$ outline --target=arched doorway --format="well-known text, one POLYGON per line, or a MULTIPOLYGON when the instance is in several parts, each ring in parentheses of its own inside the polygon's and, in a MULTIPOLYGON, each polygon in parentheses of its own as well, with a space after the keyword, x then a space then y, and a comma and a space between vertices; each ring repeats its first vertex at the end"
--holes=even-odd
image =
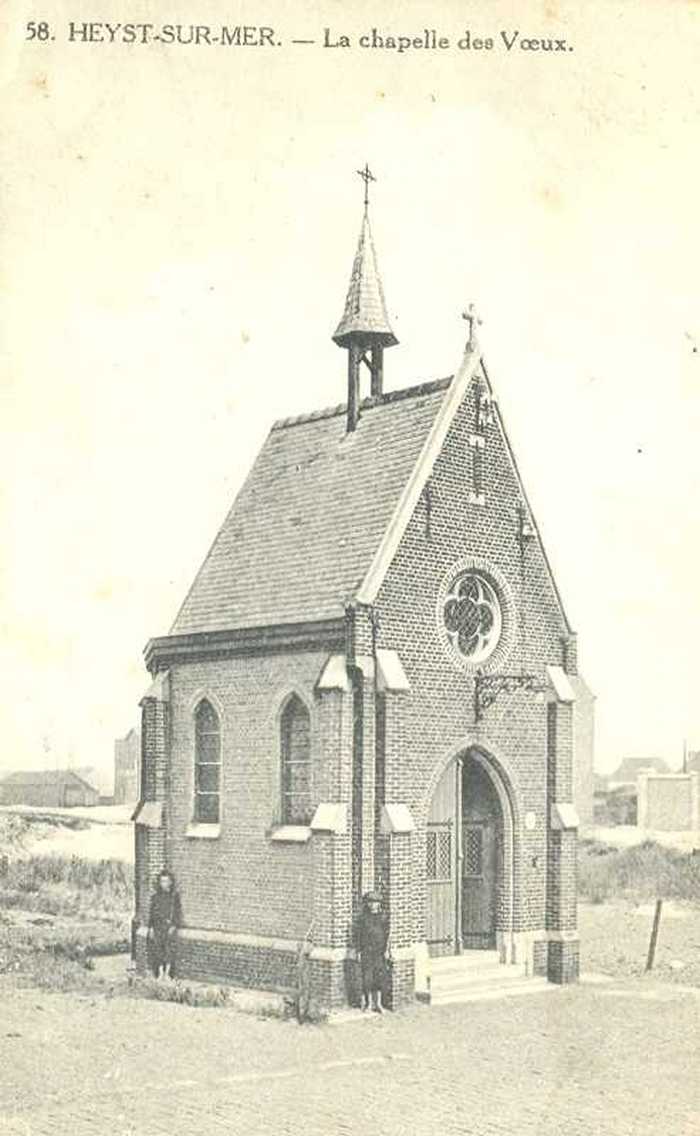
POLYGON ((431 956, 460 953, 464 950, 491 950, 497 948, 510 919, 511 901, 509 880, 512 873, 512 816, 507 793, 501 776, 487 756, 473 747, 460 755, 446 767, 434 792, 428 816, 426 839, 426 936, 431 956))

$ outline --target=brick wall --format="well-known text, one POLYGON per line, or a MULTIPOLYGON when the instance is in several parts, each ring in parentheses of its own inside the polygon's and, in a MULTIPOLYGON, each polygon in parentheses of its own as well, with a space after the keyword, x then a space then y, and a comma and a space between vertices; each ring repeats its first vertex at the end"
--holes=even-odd
POLYGON ((260 945, 229 944, 200 938, 196 939, 181 935, 178 944, 178 972, 191 978, 203 980, 220 979, 228 983, 255 988, 280 989, 289 989, 294 987, 296 979, 297 954, 295 949, 284 950, 267 948, 260 945))
POLYGON ((313 856, 311 844, 274 843, 269 832, 279 817, 279 716, 283 703, 293 690, 301 697, 310 711, 313 795, 316 802, 332 794, 332 779, 339 774, 334 758, 339 748, 340 715, 329 703, 327 715, 314 688, 328 654, 324 652, 300 652, 296 654, 190 663, 171 670, 171 789, 168 813, 168 859, 180 887, 185 922, 187 926, 294 939, 306 934, 313 912, 313 856), (212 841, 186 835, 192 818, 194 762, 194 707, 203 695, 219 710, 222 754, 220 836, 212 841))
POLYGON ((509 794, 514 821, 513 871, 514 889, 513 931, 532 931, 544 928, 547 874, 547 744, 546 706, 531 691, 502 694, 485 712, 481 721, 475 721, 475 668, 458 664, 449 654, 440 627, 440 601, 454 568, 472 566, 489 576, 501 598, 503 617, 502 646, 483 665, 484 671, 544 673, 546 663, 575 667, 575 642, 570 637, 538 540, 527 541, 522 551, 518 535, 520 493, 498 417, 486 428, 481 469, 483 505, 470 502, 470 437, 477 428, 473 385, 453 422, 430 478, 430 505, 420 498, 377 598, 377 645, 398 650, 411 684, 409 696, 387 696, 385 778, 387 799, 407 802, 419 827, 413 843, 412 903, 416 941, 424 938, 424 827, 432 793, 448 760, 473 745, 491 757, 509 794), (397 698, 406 698, 401 707, 403 741, 392 746, 392 716, 397 698))

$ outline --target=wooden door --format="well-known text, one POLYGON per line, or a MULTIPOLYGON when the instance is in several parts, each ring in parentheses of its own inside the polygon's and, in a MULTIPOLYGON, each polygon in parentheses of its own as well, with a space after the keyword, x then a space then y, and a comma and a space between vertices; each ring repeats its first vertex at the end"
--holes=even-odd
POLYGON ((458 763, 453 763, 448 768, 438 784, 432 802, 427 826, 426 863, 426 915, 428 948, 431 955, 443 955, 453 953, 458 949, 457 932, 457 874, 459 833, 457 824, 459 791, 458 774, 458 763))
POLYGON ((497 836, 494 819, 470 820, 465 818, 463 829, 462 890, 462 940, 465 949, 493 949, 496 943, 497 836))

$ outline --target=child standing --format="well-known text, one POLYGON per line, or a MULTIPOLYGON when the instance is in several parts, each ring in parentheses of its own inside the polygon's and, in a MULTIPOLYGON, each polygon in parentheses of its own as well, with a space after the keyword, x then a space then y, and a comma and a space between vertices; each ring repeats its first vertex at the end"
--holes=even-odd
POLYGON ((368 1009, 371 997, 372 1011, 382 1013, 381 995, 386 981, 386 958, 389 930, 387 920, 381 912, 379 895, 375 892, 369 892, 364 896, 362 910, 357 925, 356 945, 360 956, 363 992, 363 1009, 368 1009))
POLYGON ((182 922, 180 898, 175 888, 175 882, 171 873, 166 870, 159 873, 156 890, 151 899, 148 929, 148 948, 149 962, 154 975, 157 979, 163 972, 173 979, 174 973, 177 938, 177 932, 182 922))

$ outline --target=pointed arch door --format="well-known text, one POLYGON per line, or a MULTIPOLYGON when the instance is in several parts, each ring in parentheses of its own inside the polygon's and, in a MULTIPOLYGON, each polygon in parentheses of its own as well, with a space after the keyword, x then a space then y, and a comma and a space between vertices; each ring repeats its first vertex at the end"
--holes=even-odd
POLYGON ((426 935, 430 954, 434 956, 457 953, 461 948, 461 924, 459 879, 461 860, 461 817, 462 767, 459 758, 448 766, 437 785, 431 804, 427 825, 426 840, 426 935))

